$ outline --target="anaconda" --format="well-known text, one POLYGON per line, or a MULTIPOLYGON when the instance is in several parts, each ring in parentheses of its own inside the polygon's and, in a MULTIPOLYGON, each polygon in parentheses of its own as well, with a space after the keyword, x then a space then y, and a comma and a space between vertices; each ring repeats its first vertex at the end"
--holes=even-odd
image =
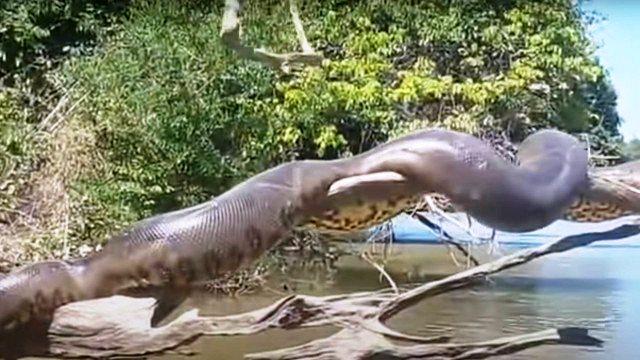
POLYGON ((235 186, 215 199, 200 205, 143 220, 111 239, 101 252, 88 258, 67 262, 57 261, 33 264, 15 271, 0 279, 0 327, 11 327, 32 318, 46 319, 57 306, 72 301, 108 296, 126 288, 150 285, 178 288, 234 271, 254 261, 297 228, 312 224, 343 229, 359 229, 384 221, 408 206, 418 197, 431 192, 444 194, 457 206, 488 226, 501 230, 524 231, 540 228, 561 217, 576 199, 590 189, 587 174, 587 154, 583 146, 570 135, 548 129, 532 135, 520 146, 520 166, 513 165, 498 157, 487 145, 470 135, 444 130, 425 130, 403 137, 351 158, 327 161, 315 160, 292 161, 261 173, 235 186))

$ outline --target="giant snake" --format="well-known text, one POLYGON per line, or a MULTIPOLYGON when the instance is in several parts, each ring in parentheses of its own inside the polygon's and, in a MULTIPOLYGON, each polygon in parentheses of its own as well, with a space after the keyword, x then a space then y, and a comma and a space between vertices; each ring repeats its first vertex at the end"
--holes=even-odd
POLYGON ((179 289, 226 274, 252 263, 295 229, 309 228, 321 231, 352 231, 364 229, 387 220, 413 205, 416 199, 430 193, 444 194, 458 208, 486 225, 499 230, 522 232, 540 228, 570 213, 591 208, 615 217, 639 210, 631 187, 624 181, 635 168, 617 167, 589 173, 587 151, 575 138, 559 131, 545 130, 532 134, 520 145, 518 166, 503 160, 487 145, 471 135, 445 130, 424 130, 397 139, 350 158, 334 160, 303 160, 288 162, 253 176, 212 200, 193 207, 155 216, 141 221, 111 239, 102 251, 86 258, 73 261, 49 261, 32 264, 0 277, 0 329, 11 329, 28 321, 49 319, 57 307, 70 302, 113 295, 127 288, 157 286, 168 289, 179 289), (623 179, 611 182, 611 177, 623 179))

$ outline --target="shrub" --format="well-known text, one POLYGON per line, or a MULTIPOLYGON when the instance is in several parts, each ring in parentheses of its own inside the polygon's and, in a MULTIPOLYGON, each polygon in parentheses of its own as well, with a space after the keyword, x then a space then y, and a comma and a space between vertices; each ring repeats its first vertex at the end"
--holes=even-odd
MULTIPOLYGON (((95 1, 81 6, 73 2, 55 1, 54 14, 79 29, 87 29, 98 49, 71 58, 54 74, 75 102, 84 99, 66 122, 68 130, 84 134, 85 144, 73 156, 85 156, 82 167, 66 179, 72 219, 67 236, 72 243, 100 243, 117 228, 145 216, 194 204, 220 193, 252 174, 292 158, 331 158, 360 152, 390 138, 419 127, 440 126, 478 134, 489 130, 504 132, 517 141, 536 129, 551 126, 590 136, 595 148, 609 155, 619 154, 619 142, 615 142, 619 120, 615 111, 615 95, 585 33, 583 16, 570 0, 515 1, 347 1, 305 2, 301 8, 307 34, 317 50, 322 51, 329 60, 326 66, 306 69, 294 75, 279 75, 256 63, 240 60, 218 41, 222 7, 220 3, 159 1, 132 2, 125 11, 100 10, 95 1)), ((243 37, 249 43, 282 52, 298 46, 286 1, 248 1, 244 12, 243 37)), ((26 37, 27 54, 37 54, 45 38, 37 30, 26 37)), ((113 9, 107 0, 102 9, 113 9)))

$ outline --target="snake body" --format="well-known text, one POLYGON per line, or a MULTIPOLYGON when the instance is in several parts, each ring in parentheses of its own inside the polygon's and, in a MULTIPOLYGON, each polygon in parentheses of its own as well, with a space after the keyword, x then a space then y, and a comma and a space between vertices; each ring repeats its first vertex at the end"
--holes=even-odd
POLYGON ((111 239, 101 252, 88 258, 68 262, 54 261, 32 264, 0 278, 0 328, 10 328, 32 319, 47 319, 58 306, 73 301, 108 296, 127 288, 154 285, 171 288, 177 288, 232 272, 254 261, 297 228, 304 227, 350 231, 365 228, 389 219, 413 204, 421 195, 434 192, 444 194, 457 206, 488 226, 507 231, 527 231, 547 225, 562 215, 580 195, 589 189, 586 150, 572 137, 558 131, 547 130, 531 135, 520 147, 520 165, 516 166, 503 160, 481 141, 472 136, 452 131, 427 130, 408 135, 351 158, 325 161, 319 160, 292 161, 258 174, 208 202, 189 208, 156 216, 143 220, 111 239))
POLYGON ((381 184, 375 182, 348 189, 342 198, 352 202, 326 212, 324 217, 312 219, 312 226, 319 229, 336 230, 344 229, 359 230, 384 221, 419 203, 426 191, 444 194, 461 210, 466 212, 486 225, 500 230, 520 232, 538 229, 562 217, 564 213, 588 187, 586 150, 574 138, 558 131, 544 130, 530 136, 520 145, 520 166, 503 160, 489 147, 475 137, 450 131, 432 130, 410 135, 384 145, 353 159, 354 163, 363 158, 364 174, 379 173, 385 171, 401 174, 403 178, 381 184), (387 194, 382 199, 372 199, 373 194, 387 194), (351 211, 340 211, 345 208, 351 211))
POLYGON ((640 213, 640 159, 615 166, 599 168, 592 170, 589 177, 590 181, 588 190, 580 196, 567 212, 566 218, 574 221, 597 222, 640 213))

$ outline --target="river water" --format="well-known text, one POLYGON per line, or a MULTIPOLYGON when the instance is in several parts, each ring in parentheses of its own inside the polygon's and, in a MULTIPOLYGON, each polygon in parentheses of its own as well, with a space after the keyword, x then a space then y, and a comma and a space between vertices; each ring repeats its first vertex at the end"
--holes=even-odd
MULTIPOLYGON (((636 338, 640 330, 640 248, 635 246, 609 247, 596 247, 592 246, 542 258, 520 267, 492 277, 493 281, 428 299, 396 315, 389 323, 392 328, 409 333, 427 336, 451 333, 455 342, 476 341, 558 327, 579 326, 589 328, 593 335, 605 341, 604 346, 599 349, 550 345, 528 350, 504 358, 517 359, 640 359, 640 341, 636 338)), ((299 269, 270 279, 267 289, 254 294, 228 298, 201 295, 191 300, 186 306, 196 306, 205 314, 232 314, 251 310, 268 305, 283 296, 284 288, 303 294, 322 295, 377 289, 385 286, 374 269, 353 255, 340 258, 335 271, 299 269)), ((334 333, 336 328, 325 327, 290 331, 276 330, 248 336, 202 338, 191 345, 197 359, 241 359, 244 354, 298 345, 334 333)), ((410 244, 395 244, 386 266, 397 283, 415 283, 441 278, 460 270, 451 260, 445 248, 440 245, 410 244)), ((498 257, 489 255, 487 248, 476 248, 473 253, 483 262, 498 257)), ((517 246, 509 245, 501 248, 504 254, 518 250, 517 246)), ((163 355, 167 359, 185 359, 184 355, 163 355)))

